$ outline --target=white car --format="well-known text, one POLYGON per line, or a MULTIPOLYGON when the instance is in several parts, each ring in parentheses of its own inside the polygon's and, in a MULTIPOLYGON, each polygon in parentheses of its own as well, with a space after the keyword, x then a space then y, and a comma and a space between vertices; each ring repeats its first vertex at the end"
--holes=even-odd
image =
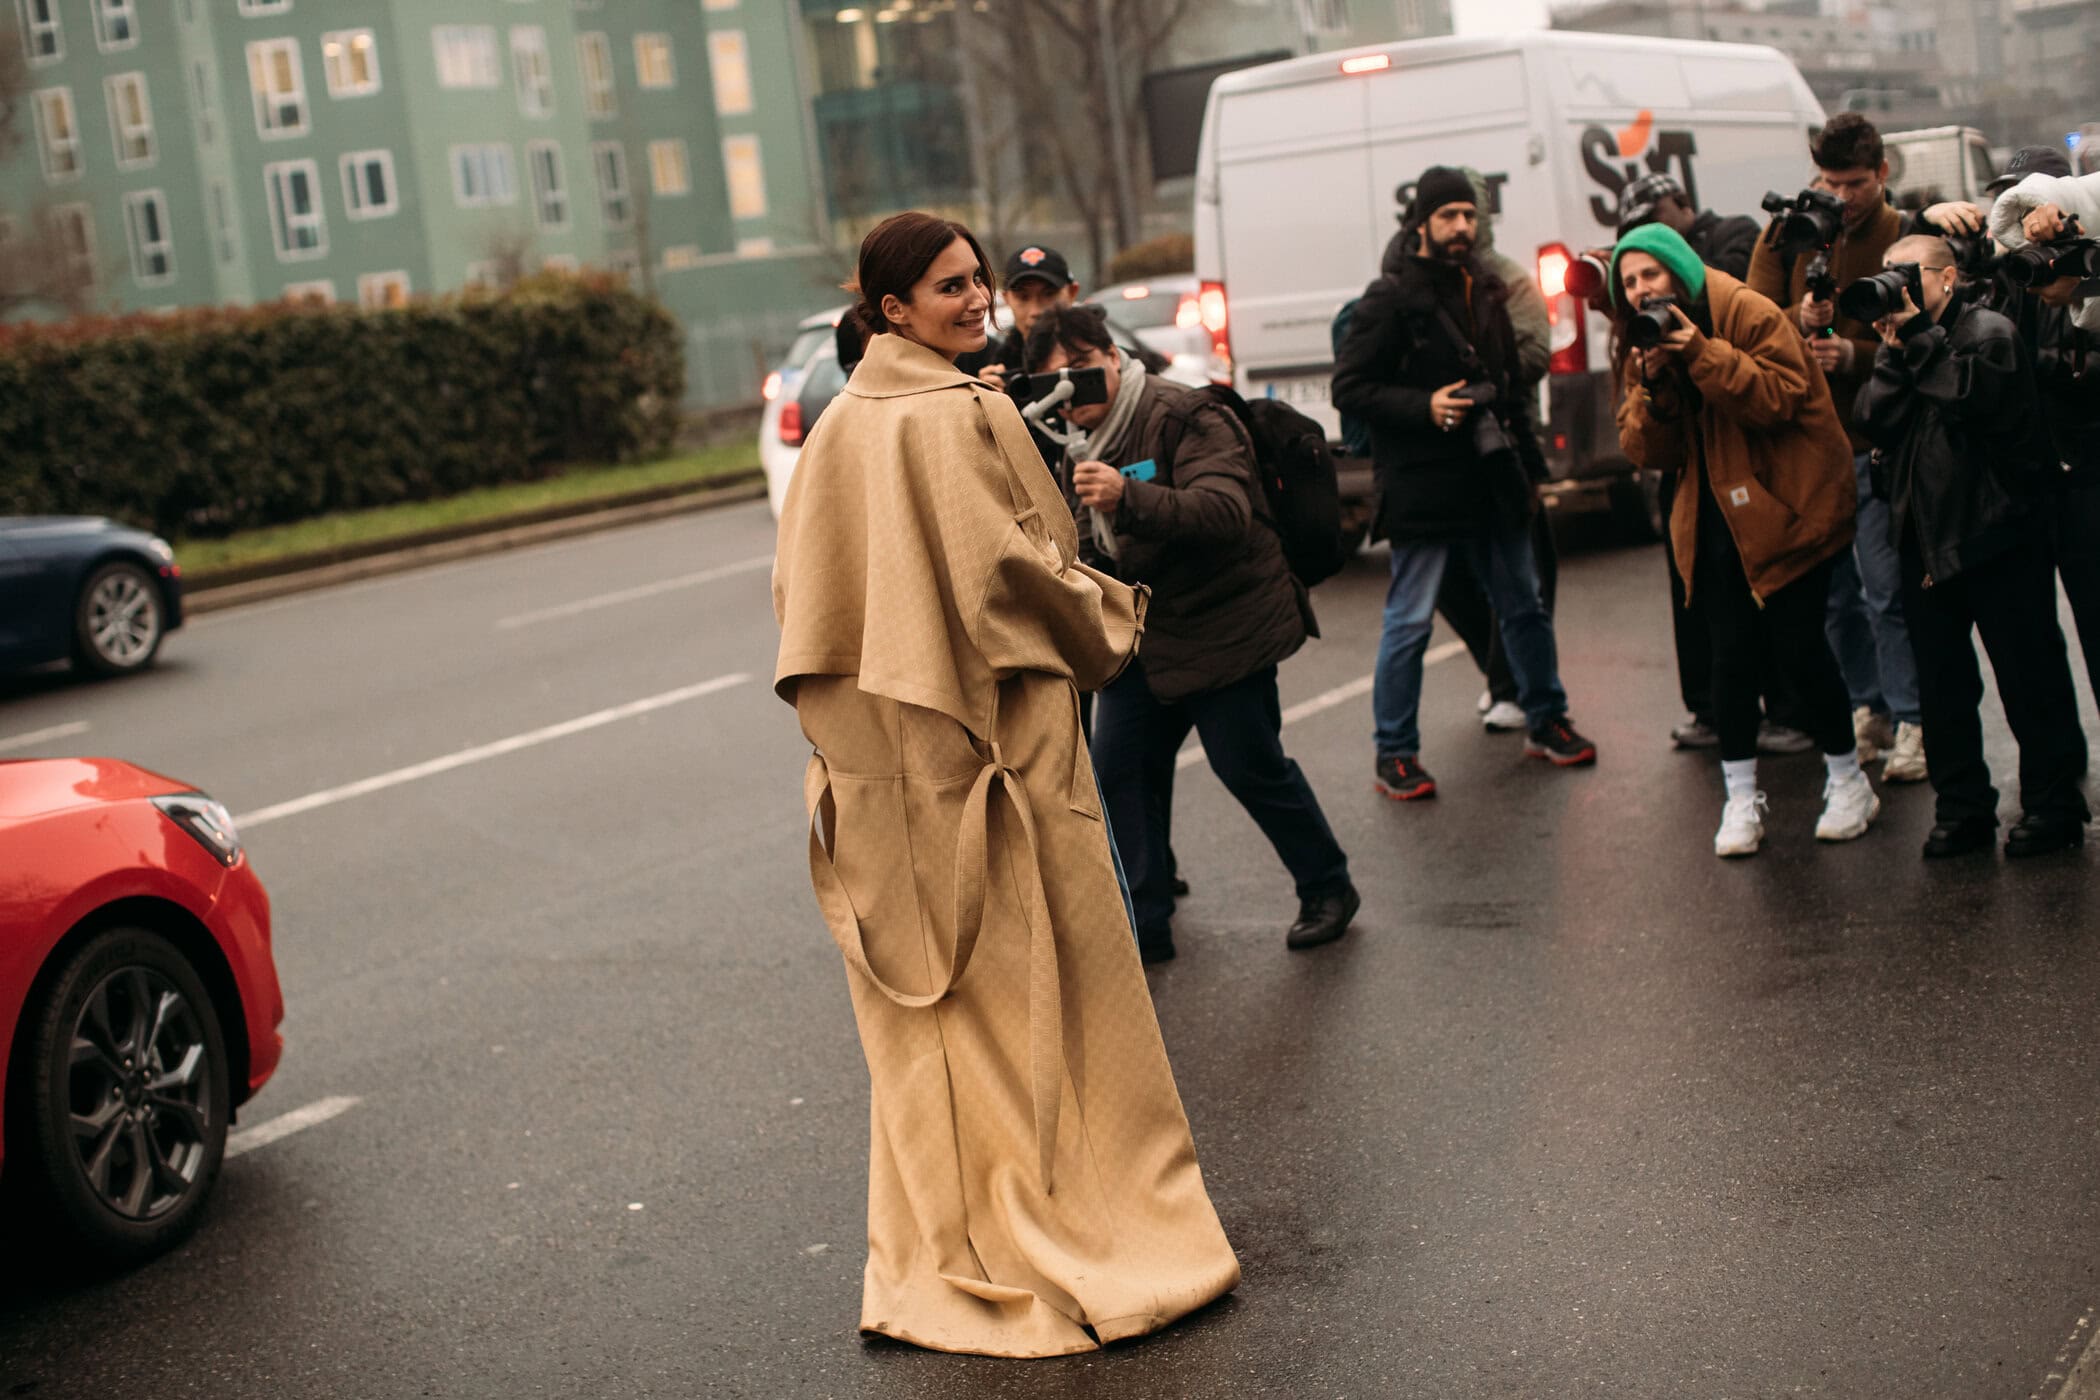
POLYGON ((1193 384, 1212 382, 1231 384, 1231 364, 1216 353, 1215 338, 1203 322, 1200 305, 1200 280, 1192 273, 1136 280, 1106 287, 1084 300, 1104 307, 1112 321, 1132 332, 1145 346, 1170 359, 1168 377, 1193 384))
MULTIPOLYGON (((780 515, 800 448, 819 416, 847 382, 837 357, 834 316, 841 311, 809 317, 803 324, 789 355, 766 380, 767 397, 761 422, 759 453, 767 484, 769 504, 776 519, 780 515)), ((1163 377, 1197 387, 1210 381, 1186 356, 1174 356, 1163 377)), ((1136 332, 1110 318, 1110 335, 1126 351, 1136 352, 1143 343, 1136 332)), ((1002 306, 994 313, 994 336, 1003 336, 1012 323, 1002 306)))

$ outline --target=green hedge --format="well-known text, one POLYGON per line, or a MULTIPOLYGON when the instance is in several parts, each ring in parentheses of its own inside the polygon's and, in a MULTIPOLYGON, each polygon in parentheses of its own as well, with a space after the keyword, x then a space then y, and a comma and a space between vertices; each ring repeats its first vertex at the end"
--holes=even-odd
POLYGON ((500 296, 470 294, 382 312, 293 304, 0 328, 0 514, 106 514, 173 534, 208 535, 544 476, 576 464, 633 460, 665 452, 676 431, 684 382, 682 336, 666 311, 600 277, 543 276, 500 296))

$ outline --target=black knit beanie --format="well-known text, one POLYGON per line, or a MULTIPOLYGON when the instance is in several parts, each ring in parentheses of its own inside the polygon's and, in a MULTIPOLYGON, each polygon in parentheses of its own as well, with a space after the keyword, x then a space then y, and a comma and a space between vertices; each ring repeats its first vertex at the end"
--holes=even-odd
POLYGON ((1477 196, 1467 176, 1459 169, 1440 165, 1427 168, 1417 182, 1407 221, 1415 225, 1424 225, 1436 210, 1453 203, 1476 203, 1477 196))

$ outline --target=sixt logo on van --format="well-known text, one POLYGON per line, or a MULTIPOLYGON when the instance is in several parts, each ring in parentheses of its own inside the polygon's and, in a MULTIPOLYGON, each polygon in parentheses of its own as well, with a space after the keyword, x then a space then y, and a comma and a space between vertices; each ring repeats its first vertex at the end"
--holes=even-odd
POLYGON ((1697 144, 1690 130, 1655 130, 1651 111, 1642 110, 1629 127, 1616 131, 1595 124, 1585 129, 1579 141, 1583 164, 1591 180, 1606 192, 1591 196, 1590 205, 1597 223, 1616 229, 1619 197, 1627 185, 1649 173, 1674 173, 1694 210, 1699 206, 1693 162, 1697 144))

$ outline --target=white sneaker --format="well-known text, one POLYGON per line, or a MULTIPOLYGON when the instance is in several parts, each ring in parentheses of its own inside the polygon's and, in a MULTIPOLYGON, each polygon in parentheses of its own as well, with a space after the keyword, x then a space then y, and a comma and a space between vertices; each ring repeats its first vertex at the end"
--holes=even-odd
POLYGON ((1889 717, 1877 713, 1867 706, 1856 706, 1853 712, 1853 725, 1859 761, 1864 764, 1874 761, 1895 744, 1889 717))
POLYGON ((1522 708, 1513 702, 1501 701, 1492 704, 1483 714, 1484 729, 1491 733, 1513 732, 1528 729, 1527 718, 1522 708))
POLYGON ((1721 822, 1714 839, 1715 855, 1727 858, 1742 857, 1755 854, 1759 850, 1764 832, 1762 814, 1767 805, 1765 793, 1756 792, 1746 795, 1728 797, 1721 822))
POLYGON ((1484 689, 1477 702, 1477 711, 1485 716, 1495 704, 1491 691, 1484 689))
POLYGON ((1921 725, 1905 722, 1897 726, 1893 745, 1886 754, 1882 777, 1887 783, 1913 783, 1925 780, 1929 776, 1921 725))
POLYGON ((1880 812, 1880 801, 1863 771, 1841 779, 1834 778, 1827 781, 1825 791, 1825 807, 1816 825, 1815 834, 1818 840, 1832 842, 1853 840, 1863 835, 1880 812))

